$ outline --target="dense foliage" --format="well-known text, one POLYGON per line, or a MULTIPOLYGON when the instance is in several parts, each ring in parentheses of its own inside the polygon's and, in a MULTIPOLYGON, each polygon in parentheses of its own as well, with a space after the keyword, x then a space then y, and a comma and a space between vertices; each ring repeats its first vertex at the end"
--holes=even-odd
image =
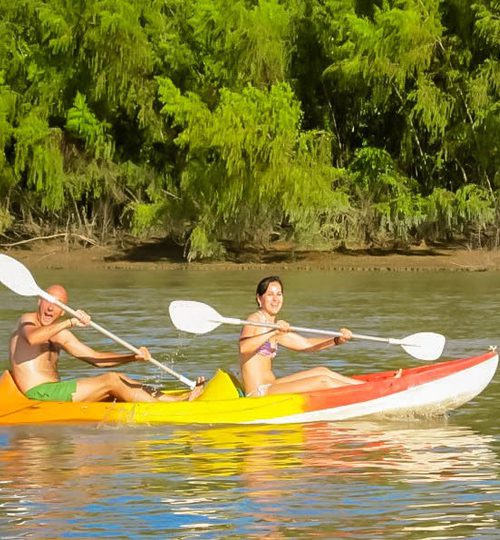
POLYGON ((498 246, 500 213, 500 2, 496 0, 20 0, 0 0, 0 233, 8 240, 15 234, 72 230, 103 241, 124 229, 136 235, 161 234, 184 245, 187 259, 223 256, 224 252, 285 238, 303 246, 335 247, 341 244, 390 245, 422 241, 460 239, 472 246, 498 246))

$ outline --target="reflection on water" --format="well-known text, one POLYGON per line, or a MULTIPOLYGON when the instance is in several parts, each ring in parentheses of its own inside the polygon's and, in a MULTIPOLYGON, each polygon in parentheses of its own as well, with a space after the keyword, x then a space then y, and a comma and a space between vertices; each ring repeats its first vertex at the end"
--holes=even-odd
POLYGON ((257 538, 313 537, 328 538, 334 529, 337 536, 357 538, 407 538, 414 533, 425 533, 425 538, 491 537, 498 525, 498 460, 491 438, 467 427, 440 422, 405 425, 372 423, 318 424, 283 426, 238 426, 201 429, 188 428, 72 427, 21 427, 0 431, 2 480, 0 490, 2 520, 13 537, 40 536, 40 522, 56 537, 89 535, 102 538, 111 529, 116 537, 137 537, 160 532, 178 538, 201 536, 217 538, 235 534, 257 538))
MULTIPOLYGON (((495 413, 500 396, 498 374, 483 394, 445 419, 430 422, 386 423, 369 422, 280 426, 211 427, 63 426, 28 426, 0 427, 0 538, 284 538, 421 539, 496 538, 500 513, 499 454, 500 427, 495 413)), ((448 337, 444 357, 458 357, 483 352, 489 345, 500 344, 500 281, 497 274, 296 272, 283 271, 286 304, 282 315, 294 325, 334 330, 343 324, 362 334, 399 337, 419 331, 437 331, 448 337)), ((238 328, 224 324, 207 336, 181 336, 168 321, 168 303, 174 299, 200 300, 214 306, 223 316, 245 317, 254 307, 254 287, 264 272, 107 272, 78 276, 66 272, 35 273, 41 287, 56 281, 68 285, 71 306, 87 309, 100 324, 135 345, 147 344, 159 360, 171 362, 176 370, 188 376, 212 376, 218 367, 236 369, 238 328)), ((398 347, 355 341, 349 345, 311 357, 282 351, 275 362, 279 375, 321 363, 348 374, 406 367, 417 363, 398 347)), ((18 297, 0 287, 0 355, 7 358, 7 336, 20 313, 34 307, 34 299, 18 297)), ((146 382, 175 384, 166 374, 144 363, 126 365, 124 371, 146 382)), ((60 365, 66 376, 84 376, 94 372, 87 364, 63 357, 60 365)), ((107 339, 90 329, 80 334, 95 347, 116 348, 107 339)))

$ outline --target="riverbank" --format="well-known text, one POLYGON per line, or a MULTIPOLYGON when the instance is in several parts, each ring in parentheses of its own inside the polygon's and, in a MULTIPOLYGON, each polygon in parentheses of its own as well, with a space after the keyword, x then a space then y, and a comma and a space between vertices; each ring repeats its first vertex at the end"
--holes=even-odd
POLYGON ((426 245, 399 250, 365 249, 345 249, 337 251, 310 251, 294 249, 291 245, 277 245, 266 251, 249 251, 237 256, 232 256, 225 261, 205 261, 188 263, 183 259, 181 249, 161 240, 144 243, 130 243, 119 245, 97 245, 84 242, 69 242, 57 238, 32 241, 10 246, 2 245, 1 251, 19 260, 31 268, 60 269, 117 269, 147 271, 174 269, 206 270, 281 269, 311 270, 316 269, 332 270, 375 271, 500 271, 500 250, 470 250, 462 246, 426 245))

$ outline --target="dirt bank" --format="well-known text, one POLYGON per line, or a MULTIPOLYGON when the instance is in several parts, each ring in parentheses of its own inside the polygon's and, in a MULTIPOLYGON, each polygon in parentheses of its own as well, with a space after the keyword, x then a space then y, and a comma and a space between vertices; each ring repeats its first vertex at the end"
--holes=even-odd
POLYGON ((424 271, 500 271, 500 250, 470 250, 460 246, 421 246, 403 250, 380 250, 344 249, 340 251, 325 252, 297 250, 291 246, 281 245, 266 251, 250 251, 223 262, 202 262, 188 263, 183 259, 181 249, 161 240, 141 244, 130 242, 126 245, 93 245, 87 242, 70 242, 57 238, 55 239, 29 241, 15 245, 2 244, 0 251, 16 258, 31 268, 64 269, 92 269, 159 270, 181 268, 188 268, 194 270, 230 270, 260 268, 266 268, 308 270, 316 269, 335 270, 424 271))

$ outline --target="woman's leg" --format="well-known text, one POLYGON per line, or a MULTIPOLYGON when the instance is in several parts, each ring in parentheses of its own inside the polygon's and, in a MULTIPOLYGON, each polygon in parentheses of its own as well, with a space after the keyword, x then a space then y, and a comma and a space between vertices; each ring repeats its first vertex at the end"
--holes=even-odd
POLYGON ((336 383, 333 387, 345 385, 363 384, 363 381, 344 376, 325 367, 316 367, 311 369, 302 371, 277 379, 275 383, 287 383, 314 377, 327 377, 336 383))
POLYGON ((317 375, 303 378, 295 378, 291 381, 289 376, 282 379, 278 379, 267 389, 267 395, 289 393, 306 392, 329 389, 347 386, 349 386, 353 383, 345 383, 334 378, 324 375, 317 375))

